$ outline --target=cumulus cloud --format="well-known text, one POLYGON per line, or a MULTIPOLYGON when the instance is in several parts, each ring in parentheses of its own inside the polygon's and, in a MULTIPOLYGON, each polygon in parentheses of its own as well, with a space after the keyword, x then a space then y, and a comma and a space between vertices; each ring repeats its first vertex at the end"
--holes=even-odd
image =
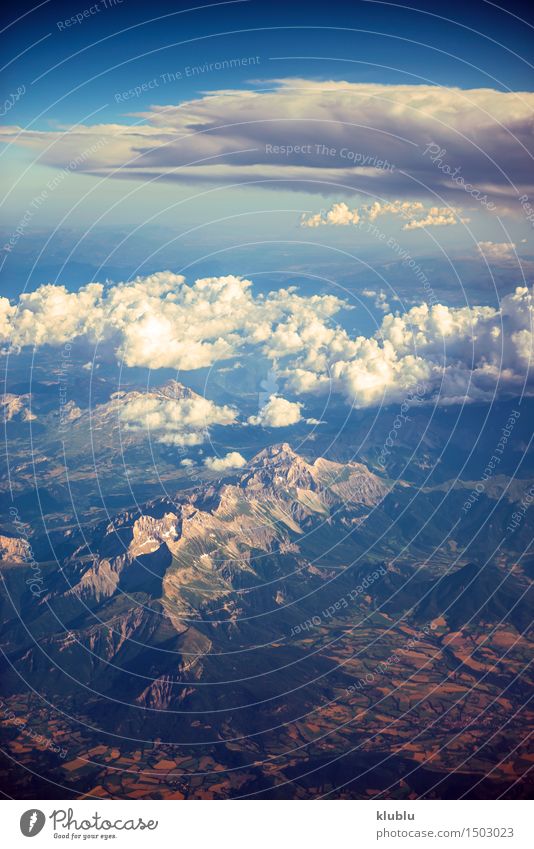
POLYGON ((204 460, 204 466, 211 471, 219 472, 223 472, 228 470, 241 468, 246 465, 246 460, 239 452, 233 451, 228 453, 223 457, 209 457, 204 460))
POLYGON ((196 395, 190 398, 176 399, 152 396, 147 394, 125 402, 120 409, 120 418, 126 428, 135 431, 145 431, 148 437, 160 443, 171 445, 190 446, 202 444, 206 439, 209 427, 213 425, 230 425, 236 423, 236 411, 228 406, 218 406, 211 401, 196 395))
POLYGON ((387 215, 400 216, 407 220, 401 229, 410 230, 427 228, 437 226, 448 226, 456 224, 461 220, 458 215, 461 210, 451 207, 435 207, 425 208, 421 202, 395 200, 391 202, 375 202, 358 208, 350 209, 345 202, 334 203, 331 208, 311 215, 304 214, 301 218, 301 227, 314 228, 325 225, 338 226, 357 225, 361 222, 373 222, 381 216, 387 215))
POLYGON ((499 243, 489 241, 480 241, 477 246, 480 253, 487 261, 496 264, 506 264, 513 261, 517 261, 516 252, 516 244, 511 242, 499 243))
POLYGON ((458 214, 458 210, 446 207, 431 207, 427 214, 420 218, 411 219, 401 228, 404 230, 410 230, 434 227, 451 226, 457 224, 459 220, 458 214))
POLYGON ((358 209, 349 209, 348 205, 342 201, 333 205, 329 210, 319 212, 308 216, 304 213, 301 219, 301 226, 311 228, 329 224, 335 226, 345 226, 359 223, 361 219, 361 211, 358 209))
POLYGON ((29 131, 15 126, 1 128, 1 139, 40 154, 45 164, 76 171, 116 177, 220 182, 275 181, 286 180, 289 187, 324 193, 325 185, 335 185, 347 191, 374 191, 378 186, 388 196, 410 193, 422 197, 427 190, 459 196, 466 194, 460 178, 498 200, 517 198, 517 192, 532 194, 531 172, 533 93, 477 89, 467 90, 428 85, 391 85, 293 79, 270 80, 261 91, 226 90, 208 92, 199 97, 173 105, 156 105, 135 115, 140 123, 131 124, 131 111, 125 123, 78 126, 70 130, 29 131), (439 151, 439 157, 427 155, 430 149, 439 151))
MULTIPOLYGON (((405 313, 387 313, 373 336, 354 336, 337 322, 347 304, 332 295, 300 295, 293 287, 262 295, 253 293, 251 282, 237 277, 203 278, 188 286, 183 277, 165 272, 108 288, 93 283, 72 294, 58 286, 46 286, 20 297, 18 306, 0 298, 0 340, 8 345, 61 345, 78 337, 111 349, 130 366, 169 367, 192 369, 214 364, 218 360, 252 353, 273 363, 281 389, 269 387, 267 401, 249 423, 279 428, 301 420, 300 403, 281 397, 281 392, 297 394, 339 392, 357 407, 400 401, 418 384, 424 384, 426 399, 445 404, 459 401, 491 399, 495 391, 504 396, 531 390, 529 369, 532 343, 532 296, 525 286, 502 298, 498 307, 481 306, 449 307, 440 304, 415 306, 405 313)), ((236 412, 203 399, 200 407, 188 399, 140 399, 124 413, 124 423, 130 427, 149 428, 157 440, 192 445, 201 442, 209 424, 231 424, 236 412)), ((377 292, 377 305, 388 302, 377 292)))
POLYGON ((282 397, 272 394, 256 416, 249 417, 248 423, 254 425, 258 425, 266 427, 284 427, 298 423, 301 419, 301 409, 302 405, 298 402, 292 402, 282 397))
POLYGON ((250 281, 230 275, 216 278, 201 278, 188 286, 183 276, 165 271, 106 289, 101 284, 91 283, 75 292, 68 292, 64 286, 44 285, 33 292, 21 294, 17 306, 0 297, 0 341, 12 346, 39 345, 47 344, 59 346, 75 338, 82 338, 91 344, 110 345, 126 365, 189 370, 210 366, 217 361, 235 356, 245 344, 262 344, 290 321, 305 323, 314 320, 320 323, 337 312, 345 305, 340 299, 332 295, 299 296, 294 287, 256 296, 252 294, 250 281))
POLYGON ((501 300, 500 309, 484 306, 453 308, 438 304, 431 307, 425 304, 414 307, 402 315, 386 315, 374 337, 361 336, 351 339, 341 327, 321 346, 307 349, 292 362, 285 375, 289 387, 295 392, 310 392, 341 391, 357 408, 401 401, 417 386, 425 386, 425 400, 442 404, 490 400, 495 393, 509 395, 520 394, 526 386, 531 386, 532 330, 533 307, 531 294, 526 287, 519 287, 501 300))

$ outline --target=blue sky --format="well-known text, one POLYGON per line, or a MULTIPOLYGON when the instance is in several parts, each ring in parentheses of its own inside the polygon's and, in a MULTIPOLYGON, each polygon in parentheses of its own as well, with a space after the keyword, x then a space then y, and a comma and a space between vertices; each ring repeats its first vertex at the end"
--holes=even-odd
MULTIPOLYGON (((104 106, 101 117, 109 121, 123 114, 114 101, 114 93, 161 74, 231 56, 255 54, 261 57, 261 78, 309 75, 327 79, 338 69, 337 76, 351 81, 400 83, 425 78, 439 85, 526 90, 532 89, 532 68, 526 60, 531 52, 532 30, 513 15, 532 21, 527 4, 507 3, 505 12, 488 3, 448 3, 443 9, 434 3, 409 3, 419 11, 396 7, 393 3, 361 2, 332 4, 316 3, 248 2, 209 4, 202 10, 184 11, 194 5, 159 2, 152 5, 124 0, 113 5, 83 3, 59 3, 50 0, 7 29, 7 87, 23 84, 32 89, 17 109, 17 120, 26 123, 44 110, 36 125, 43 127, 46 121, 73 122, 104 106), (97 11, 66 28, 66 19, 97 7, 97 11)), ((233 71, 217 74, 216 87, 221 88, 247 84, 248 74, 233 71)), ((180 100, 198 93, 198 83, 191 77, 168 91, 180 100)), ((200 87, 210 87, 214 81, 205 74, 200 87)), ((150 104, 150 97, 139 99, 140 106, 150 104)), ((24 5, 16 10, 23 15, 24 5)))
POLYGON ((245 352, 278 369, 293 419, 309 394, 319 397, 329 385, 352 403, 363 407, 401 398, 423 379, 440 403, 490 399, 493 392, 520 393, 530 363, 534 216, 533 77, 529 58, 534 30, 518 4, 503 10, 491 3, 447 4, 448 21, 436 15, 435 3, 412 9, 389 3, 225 3, 179 13, 175 5, 104 1, 61 4, 49 0, 11 24, 1 33, 8 44, 0 155, 7 190, 0 204, 2 293, 24 305, 23 310, 0 298, 0 328, 8 345, 60 345, 73 338, 108 347, 108 356, 124 357, 128 367, 197 370, 227 365, 245 352), (443 369, 444 344, 452 361, 443 369))
MULTIPOLYGON (((289 239, 312 245, 323 241, 336 248, 380 253, 380 243, 361 227, 356 237, 351 227, 303 230, 299 219, 342 202, 354 209, 377 199, 381 202, 424 196, 426 205, 454 205, 464 226, 402 233, 402 221, 389 217, 387 226, 415 252, 437 256, 443 250, 475 256, 477 242, 513 243, 528 251, 532 226, 516 197, 529 191, 528 166, 529 122, 523 96, 509 93, 533 91, 531 15, 525 5, 512 3, 504 10, 489 2, 450 3, 441 11, 432 3, 416 3, 412 9, 391 3, 366 2, 323 4, 239 2, 206 5, 190 10, 183 4, 102 0, 98 3, 50 3, 16 8, 19 20, 5 19, 4 128, 6 142, 0 153, 9 191, 0 208, 0 225, 9 237, 25 217, 24 234, 4 265, 15 273, 28 254, 40 252, 51 228, 58 228, 54 241, 69 228, 87 228, 113 243, 115 230, 126 227, 149 246, 159 228, 159 253, 167 256, 169 243, 198 259, 208 249, 239 252, 239 242, 289 239), (352 144, 351 120, 359 121, 358 106, 347 105, 344 92, 322 95, 321 86, 332 82, 347 88, 359 105, 360 87, 379 85, 378 98, 390 103, 390 91, 407 89, 410 104, 419 85, 459 88, 443 106, 430 106, 438 121, 396 122, 393 108, 383 121, 379 110, 365 112, 352 144), (499 202, 496 216, 453 185, 446 186, 437 165, 419 154, 457 107, 462 115, 450 118, 455 132, 439 142, 446 148, 445 167, 456 167, 484 193, 488 184, 499 202), (343 170, 340 155, 352 146, 361 157, 374 155, 396 163, 395 175, 365 175, 364 169, 343 170), (492 90, 509 98, 495 101, 499 129, 475 120, 471 128, 462 92, 489 88, 487 98, 477 96, 473 111, 482 114, 493 105, 492 90), (249 130, 237 138, 211 127, 248 116, 238 97, 244 92, 259 92, 249 130), (337 155, 265 156, 266 146, 324 143, 337 155), (324 97, 334 102, 327 119, 345 122, 344 135, 313 131, 297 122, 324 120, 324 97), (209 167, 182 168, 196 159, 197 143, 203 167, 212 160, 221 173, 211 176, 209 167), (69 163, 103 140, 102 149, 72 169, 69 163), (116 150, 113 126, 127 137, 127 151, 116 150), (184 128, 193 140, 184 153, 181 140, 184 128), (135 138, 134 130, 148 127, 153 134, 135 138), (405 153, 417 147, 420 165, 405 153), (140 149, 142 170, 131 166, 140 149), (180 123, 184 104, 191 116, 180 123), (327 173, 331 164, 343 178, 327 173), (46 202, 34 204, 44 190, 46 202), (149 151, 154 137, 160 148, 149 151), (470 142, 461 146, 466 131, 470 142)), ((34 280, 44 264, 39 260, 31 272, 34 280)), ((423 100, 414 107, 424 113, 428 105, 423 100)))

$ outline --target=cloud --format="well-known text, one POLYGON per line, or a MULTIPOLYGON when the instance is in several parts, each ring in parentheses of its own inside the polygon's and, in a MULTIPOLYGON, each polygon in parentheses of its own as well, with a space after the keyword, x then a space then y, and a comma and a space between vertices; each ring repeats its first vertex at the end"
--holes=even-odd
POLYGON ((361 219, 361 211, 357 209, 350 209, 345 202, 340 202, 332 205, 331 209, 308 216, 303 215, 301 219, 301 226, 311 228, 329 224, 335 226, 346 226, 359 223, 361 219))
POLYGON ((517 262, 516 247, 515 243, 509 242, 501 243, 497 243, 490 241, 482 241, 477 244, 480 254, 488 261, 494 264, 506 264, 515 261, 517 262))
POLYGON ((374 304, 375 308, 387 312, 390 310, 390 306, 387 300, 387 294, 382 289, 378 292, 374 290, 364 289, 361 293, 362 297, 370 298, 374 298, 374 304))
POLYGON ((269 399, 261 409, 257 416, 250 416, 247 422, 252 425, 260 425, 264 427, 284 427, 298 423, 301 419, 301 409, 302 405, 298 402, 292 402, 282 397, 275 395, 271 395, 269 399))
POLYGON ((373 222, 381 216, 388 215, 400 216, 408 221, 401 228, 407 230, 421 229, 436 226, 448 226, 456 224, 461 220, 458 215, 461 210, 451 207, 435 207, 425 208, 421 202, 394 200, 393 202, 383 203, 377 201, 371 204, 351 209, 343 202, 334 203, 331 208, 308 216, 304 214, 301 219, 301 226, 311 228, 327 225, 336 226, 358 225, 362 222, 373 222))
POLYGON ((114 177, 224 183, 264 181, 263 186, 287 180, 287 186, 322 193, 337 186, 339 190, 371 192, 389 197, 410 194, 416 198, 433 192, 459 197, 467 191, 460 179, 479 192, 504 203, 517 198, 518 193, 532 194, 531 152, 534 94, 530 92, 504 92, 487 88, 466 90, 428 85, 389 85, 294 78, 265 81, 259 91, 229 90, 208 92, 197 98, 171 105, 155 105, 141 113, 130 113, 124 123, 77 126, 69 130, 30 131, 15 126, 0 128, 2 140, 24 147, 41 156, 44 163, 58 168, 114 177))
POLYGON ((306 349, 292 361, 285 373, 286 385, 296 393, 339 391, 356 407, 376 406, 382 403, 402 402, 415 388, 423 386, 426 401, 444 404, 491 400, 494 394, 509 396, 518 395, 528 386, 531 390, 532 329, 533 309, 532 296, 526 287, 519 287, 501 300, 499 309, 486 306, 454 308, 438 304, 430 307, 426 304, 416 306, 402 315, 386 315, 374 337, 361 336, 351 339, 340 327, 325 344, 306 349))
POLYGON ((228 470, 241 468, 246 465, 246 460, 239 452, 233 451, 228 453, 223 457, 210 457, 205 459, 203 465, 211 471, 220 472, 228 470))
MULTIPOLYGON (((193 369, 215 364, 219 360, 253 354, 272 363, 281 392, 298 396, 333 392, 342 394, 357 408, 400 401, 419 384, 425 384, 425 400, 443 404, 491 399, 494 392, 509 397, 531 389, 532 296, 525 286, 502 298, 498 307, 479 305, 460 307, 421 303, 404 313, 386 314, 377 332, 371 336, 353 335, 336 321, 348 305, 331 295, 299 295, 293 286, 263 295, 253 293, 251 282, 238 277, 202 278, 189 285, 180 275, 164 272, 108 288, 93 283, 70 294, 64 287, 48 285, 20 297, 18 305, 0 298, 0 342, 18 345, 60 345, 78 338, 114 353, 129 366, 168 367, 193 369)), ((231 424, 235 419, 235 411, 200 398, 201 406, 171 398, 141 399, 126 407, 124 423, 130 427, 149 428, 155 440, 179 444, 201 444, 209 424, 231 424)), ((266 404, 248 422, 276 428, 296 423, 301 420, 300 402, 285 400, 275 387, 269 387, 266 404)), ((386 303, 383 293, 376 293, 377 304, 386 303)))
POLYGON ((457 224, 461 219, 458 218, 458 210, 446 207, 432 207, 424 217, 409 220, 402 228, 404 230, 410 230, 427 228, 432 227, 451 226, 457 224))
POLYGON ((120 409, 120 418, 127 429, 134 431, 146 431, 147 436, 157 442, 170 445, 192 446, 202 444, 207 437, 209 427, 213 425, 230 425, 236 423, 236 411, 228 406, 218 406, 209 400, 198 396, 176 400, 171 398, 157 397, 145 395, 126 402, 120 409))
POLYGON ((76 338, 82 338, 92 345, 99 344, 99 350, 111 348, 126 365, 189 370, 210 366, 219 360, 236 356, 246 344, 262 345, 289 322, 302 323, 314 320, 320 323, 340 310, 345 303, 333 295, 299 296, 293 287, 257 296, 252 294, 250 281, 232 275, 199 279, 189 286, 183 276, 165 271, 107 288, 93 282, 72 293, 62 286, 45 285, 30 293, 21 294, 17 305, 12 305, 7 298, 0 298, 0 341, 13 346, 38 345, 61 345, 76 338))

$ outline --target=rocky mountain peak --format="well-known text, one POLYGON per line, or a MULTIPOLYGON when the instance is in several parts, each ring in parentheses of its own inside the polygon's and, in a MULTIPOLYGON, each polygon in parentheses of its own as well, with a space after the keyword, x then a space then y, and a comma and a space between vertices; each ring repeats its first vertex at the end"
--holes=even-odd
POLYGON ((147 554, 156 551, 163 543, 167 544, 175 542, 179 538, 180 530, 180 521, 177 515, 173 513, 165 513, 161 520, 148 515, 142 515, 135 521, 132 527, 133 538, 128 548, 129 557, 137 557, 142 554, 147 554))
MULTIPOLYGON (((86 415, 81 415, 80 411, 71 417, 68 421, 75 421, 81 427, 87 426, 89 420, 93 428, 116 427, 123 412, 130 405, 153 399, 158 401, 167 400, 177 401, 194 399, 199 397, 195 392, 172 378, 160 387, 151 387, 144 390, 136 389, 124 389, 113 392, 110 396, 108 401, 98 404, 86 415)), ((124 439, 135 437, 135 431, 123 434, 124 439)))
POLYGON ((269 492, 276 497, 280 497, 283 491, 296 493, 306 491, 320 494, 323 501, 330 504, 338 502, 356 503, 370 505, 378 503, 388 491, 387 485, 364 465, 357 463, 342 464, 319 457, 312 463, 306 460, 294 451, 287 442, 268 447, 260 452, 249 462, 247 470, 240 480, 240 486, 250 492, 262 491, 269 492))
POLYGON ((248 465, 252 468, 269 467, 281 469, 290 467, 296 465, 303 467, 305 466, 309 468, 309 464, 298 454, 294 451, 288 443, 280 443, 265 448, 252 458, 248 465))
POLYGON ((151 393, 173 400, 189 400, 195 397, 200 397, 193 390, 174 379, 171 379, 156 389, 151 390, 151 393))
POLYGON ((243 476, 242 480, 246 482, 248 487, 255 486, 274 486, 281 484, 304 488, 313 488, 314 480, 311 466, 300 456, 294 451, 288 443, 281 443, 266 448, 253 457, 249 464, 250 471, 243 476))

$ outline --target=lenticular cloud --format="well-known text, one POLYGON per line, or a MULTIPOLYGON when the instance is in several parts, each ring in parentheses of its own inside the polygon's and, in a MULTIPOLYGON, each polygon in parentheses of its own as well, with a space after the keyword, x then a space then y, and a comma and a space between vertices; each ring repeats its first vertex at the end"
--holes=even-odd
POLYGON ((75 161, 79 171, 116 178, 161 179, 218 183, 260 181, 261 186, 277 185, 280 179, 286 180, 288 188, 305 184, 309 192, 322 192, 325 184, 338 186, 338 190, 379 192, 388 197, 410 193, 466 198, 464 181, 501 203, 525 193, 532 195, 532 120, 534 96, 531 92, 504 92, 499 90, 450 88, 434 85, 393 85, 298 78, 270 80, 268 89, 255 91, 235 90, 210 91, 194 99, 175 104, 155 105, 134 115, 139 121, 76 127, 64 130, 29 131, 13 125, 0 128, 0 141, 28 148, 46 164, 66 170, 75 161), (288 147, 287 138, 296 140, 288 147))

